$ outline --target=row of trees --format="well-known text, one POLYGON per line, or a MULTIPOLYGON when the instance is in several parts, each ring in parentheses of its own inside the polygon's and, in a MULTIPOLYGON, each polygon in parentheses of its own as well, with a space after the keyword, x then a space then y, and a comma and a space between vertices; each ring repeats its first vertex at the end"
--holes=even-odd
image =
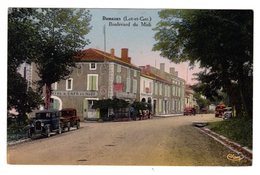
POLYGON ((46 91, 45 104, 45 108, 48 109, 50 104, 51 88, 51 84, 67 78, 67 77, 75 66, 75 58, 81 49, 90 42, 85 37, 91 28, 90 25, 91 16, 87 10, 81 9, 71 9, 41 8, 37 9, 27 8, 10 8, 8 12, 8 101, 8 109, 16 108, 21 116, 25 116, 25 113, 29 112, 43 103, 41 97, 43 86, 46 91), (23 63, 33 63, 36 65, 39 81, 33 82, 38 87, 36 91, 28 87, 26 81, 17 71, 18 67, 23 63))
POLYGON ((197 76, 198 84, 194 86, 195 91, 205 95, 208 98, 213 100, 219 97, 219 92, 225 92, 229 99, 230 105, 235 106, 238 115, 243 115, 252 118, 253 88, 253 10, 163 10, 158 13, 161 19, 154 30, 156 31, 155 38, 157 42, 154 46, 154 51, 160 51, 161 56, 165 57, 176 63, 187 61, 192 65, 198 62, 203 70, 197 76))

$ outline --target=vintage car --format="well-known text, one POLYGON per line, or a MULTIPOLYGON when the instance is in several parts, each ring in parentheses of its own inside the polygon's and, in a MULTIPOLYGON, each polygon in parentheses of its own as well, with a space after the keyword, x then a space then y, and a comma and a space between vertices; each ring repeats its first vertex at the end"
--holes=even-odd
POLYGON ((78 130, 80 127, 80 119, 77 115, 77 113, 76 109, 72 108, 62 108, 64 109, 60 110, 60 118, 62 126, 63 131, 66 127, 69 132, 71 127, 76 127, 78 130))
POLYGON ((191 107, 188 107, 184 108, 183 116, 184 115, 195 115, 196 113, 196 109, 191 107))
POLYGON ((222 117, 224 113, 224 110, 226 106, 224 104, 220 104, 216 106, 215 111, 215 117, 222 117))
POLYGON ((60 119, 60 115, 59 110, 44 110, 36 112, 35 117, 31 120, 28 131, 28 137, 32 139, 33 135, 39 135, 39 134, 43 135, 47 137, 50 137, 51 133, 55 132, 59 134, 63 133, 62 132, 62 129, 60 119))

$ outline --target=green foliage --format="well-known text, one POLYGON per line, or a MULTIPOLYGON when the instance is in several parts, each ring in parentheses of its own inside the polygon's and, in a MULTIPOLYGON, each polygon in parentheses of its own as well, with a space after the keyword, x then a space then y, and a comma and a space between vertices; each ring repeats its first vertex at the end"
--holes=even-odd
POLYGON ((33 58, 37 57, 37 48, 40 41, 39 36, 37 32, 37 28, 33 25, 35 19, 34 17, 36 13, 35 9, 19 8, 10 8, 8 12, 8 71, 16 71, 16 70, 19 66, 21 64, 25 62, 31 62, 33 58))
POLYGON ((31 62, 33 58, 37 57, 37 52, 36 48, 39 41, 36 28, 32 25, 34 20, 33 16, 37 12, 33 9, 19 9, 15 8, 13 9, 9 9, 8 14, 8 90, 7 105, 8 109, 15 108, 19 113, 19 118, 22 118, 22 120, 26 120, 26 114, 32 111, 33 109, 38 107, 42 102, 40 95, 32 90, 31 88, 28 88, 26 80, 17 72, 17 68, 24 62, 31 62))
POLYGON ((99 100, 94 102, 93 107, 95 109, 106 110, 110 108, 113 109, 120 109, 128 107, 129 103, 126 101, 122 99, 114 98, 112 100, 110 99, 99 100))
POLYGON ((36 66, 37 64, 38 74, 41 80, 38 82, 41 88, 45 84, 49 85, 62 79, 66 79, 72 70, 71 68, 75 66, 75 57, 84 46, 90 42, 84 37, 90 30, 89 24, 91 16, 90 17, 89 11, 82 9, 60 9, 53 8, 49 9, 37 9, 37 23, 34 23, 37 27, 41 40, 39 47, 40 51, 39 56, 35 58, 36 66))
POLYGON ((161 20, 154 30, 156 31, 155 38, 157 42, 154 46, 153 50, 160 51, 161 56, 165 57, 176 63, 187 61, 189 61, 191 65, 197 62, 200 63, 201 68, 205 68, 203 72, 197 74, 198 80, 200 81, 199 88, 208 97, 214 97, 218 96, 218 91, 223 91, 227 93, 232 103, 242 104, 242 109, 250 116, 252 116, 252 99, 253 77, 252 73, 253 69, 253 11, 247 10, 163 10, 159 13, 161 20), (238 97, 239 103, 237 99, 232 99, 238 97))
POLYGON ((252 133, 253 135, 252 128, 252 120, 249 120, 244 118, 238 117, 239 118, 234 118, 231 120, 226 120, 218 122, 210 123, 209 128, 214 131, 225 136, 234 141, 239 143, 244 146, 246 146, 250 148, 252 148, 252 133))
POLYGON ((198 104, 200 109, 208 107, 208 106, 210 103, 210 101, 204 98, 202 98, 201 94, 197 93, 193 93, 195 94, 193 95, 197 102, 197 104, 198 104))
POLYGON ((151 109, 151 108, 150 104, 143 102, 135 101, 132 105, 133 108, 135 108, 135 110, 139 111, 140 110, 144 110, 151 109))

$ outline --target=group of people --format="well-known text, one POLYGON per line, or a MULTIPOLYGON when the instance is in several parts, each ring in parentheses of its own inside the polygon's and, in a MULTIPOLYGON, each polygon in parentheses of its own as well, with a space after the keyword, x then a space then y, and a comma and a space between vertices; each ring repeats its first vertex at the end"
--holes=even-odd
POLYGON ((150 109, 140 110, 135 109, 132 105, 129 110, 130 114, 130 118, 133 120, 137 120, 137 119, 141 120, 146 119, 150 119, 152 117, 152 113, 150 109))

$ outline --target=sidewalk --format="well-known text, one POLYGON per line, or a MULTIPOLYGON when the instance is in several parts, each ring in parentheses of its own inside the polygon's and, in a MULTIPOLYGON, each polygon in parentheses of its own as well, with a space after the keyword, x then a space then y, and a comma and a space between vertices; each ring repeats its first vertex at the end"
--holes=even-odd
POLYGON ((180 116, 184 115, 181 113, 179 114, 167 114, 155 115, 152 117, 163 117, 161 118, 170 117, 180 116))
POLYGON ((205 127, 198 127, 199 130, 205 134, 212 138, 216 141, 220 143, 229 149, 237 154, 238 155, 243 157, 241 158, 244 158, 252 162, 252 150, 250 150, 250 149, 232 141, 222 135, 216 133, 209 129, 205 127))

